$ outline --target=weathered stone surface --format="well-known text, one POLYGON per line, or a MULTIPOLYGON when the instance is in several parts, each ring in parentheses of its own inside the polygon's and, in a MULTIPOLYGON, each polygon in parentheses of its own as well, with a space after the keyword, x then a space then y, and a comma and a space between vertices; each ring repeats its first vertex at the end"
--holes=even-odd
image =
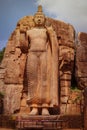
MULTIPOLYGON (((5 52, 3 61, 2 62, 0 70, 0 77, 4 77, 0 79, 0 83, 2 83, 2 86, 0 86, 0 90, 2 90, 2 89, 6 92, 5 103, 5 111, 7 114, 9 109, 9 113, 15 113, 13 112, 20 108, 20 104, 21 96, 15 94, 14 96, 13 90, 15 90, 17 86, 18 87, 18 91, 19 95, 20 95, 22 89, 22 87, 20 91, 20 85, 23 86, 23 90, 27 92, 27 81, 25 65, 26 66, 27 53, 28 51, 26 47, 27 46, 26 33, 27 30, 32 28, 33 26, 34 28, 33 16, 26 16, 18 21, 16 28, 11 35, 8 41, 5 52), (10 101, 10 93, 12 90, 12 101, 10 101), (4 74, 1 74, 2 69, 4 69, 4 74), (18 96, 19 103, 16 99, 17 99, 17 96, 18 96), (16 103, 14 105, 14 99, 16 103), (21 44, 22 49, 21 47, 20 49, 20 45, 21 44), (20 39, 22 42, 20 43, 20 39), (11 108, 11 109, 8 108, 12 107, 11 108)), ((68 90, 71 86, 71 79, 73 67, 74 59, 74 41, 75 39, 74 34, 75 36, 74 28, 69 24, 67 24, 61 21, 55 20, 50 18, 46 18, 52 25, 55 31, 56 31, 58 43, 59 43, 59 59, 58 57, 59 65, 59 73, 60 73, 58 77, 60 79, 60 83, 59 86, 60 90, 59 95, 60 93, 60 98, 62 98, 62 95, 69 95, 69 90, 68 90), (65 87, 64 93, 62 87, 65 87)), ((61 105, 62 103, 62 99, 60 103, 61 105)))
MULTIPOLYGON (((22 54, 18 55, 17 56, 17 52, 16 54, 12 55, 8 61, 7 67, 5 73, 5 78, 4 82, 6 83, 15 84, 22 84, 23 83, 24 73, 25 66, 26 58, 24 54, 20 55, 22 54)), ((16 52, 21 51, 18 49, 16 49, 16 52)))
POLYGON ((71 90, 69 95, 67 99, 67 96, 62 96, 61 98, 62 102, 61 107, 61 114, 65 114, 63 113, 70 115, 80 115, 81 113, 82 111, 83 113, 83 106, 84 108, 83 104, 84 106, 83 95, 82 91, 78 90, 71 90))
POLYGON ((4 70, 1 66, 0 69, 0 93, 1 91, 4 95, 5 88, 4 87, 4 80, 5 74, 4 76, 5 72, 5 68, 4 70))
POLYGON ((84 130, 87 130, 87 86, 84 90, 84 130))
POLYGON ((78 87, 81 89, 85 89, 83 88, 87 87, 87 33, 79 33, 78 35, 78 39, 79 41, 76 47, 76 77, 78 85, 78 87))
POLYGON ((23 85, 19 85, 9 84, 10 85, 5 85, 6 89, 5 90, 4 105, 5 107, 4 108, 4 112, 7 114, 13 114, 15 110, 19 110, 20 108, 21 99, 22 93, 23 85))

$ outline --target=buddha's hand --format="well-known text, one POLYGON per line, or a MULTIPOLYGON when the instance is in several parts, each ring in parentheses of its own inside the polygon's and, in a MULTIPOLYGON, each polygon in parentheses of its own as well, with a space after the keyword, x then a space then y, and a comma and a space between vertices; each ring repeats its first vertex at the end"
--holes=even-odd
POLYGON ((51 24, 50 22, 49 24, 48 20, 45 25, 46 28, 48 33, 51 34, 53 34, 54 30, 51 24))

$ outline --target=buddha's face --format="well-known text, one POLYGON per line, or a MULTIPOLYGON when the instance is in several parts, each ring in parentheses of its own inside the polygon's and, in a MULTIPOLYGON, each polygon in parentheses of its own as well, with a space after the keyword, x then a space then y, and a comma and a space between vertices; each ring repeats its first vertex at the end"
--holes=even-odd
POLYGON ((45 23, 45 16, 42 14, 36 14, 34 17, 34 21, 36 26, 43 26, 45 23))

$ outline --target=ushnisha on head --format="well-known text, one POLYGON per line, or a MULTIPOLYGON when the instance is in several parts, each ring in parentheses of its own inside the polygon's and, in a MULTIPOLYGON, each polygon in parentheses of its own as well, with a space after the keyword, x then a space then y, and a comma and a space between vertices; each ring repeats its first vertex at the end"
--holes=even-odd
POLYGON ((46 21, 45 16, 42 10, 42 6, 40 5, 39 4, 38 9, 34 16, 34 21, 36 26, 41 26, 45 25, 45 19, 46 21))

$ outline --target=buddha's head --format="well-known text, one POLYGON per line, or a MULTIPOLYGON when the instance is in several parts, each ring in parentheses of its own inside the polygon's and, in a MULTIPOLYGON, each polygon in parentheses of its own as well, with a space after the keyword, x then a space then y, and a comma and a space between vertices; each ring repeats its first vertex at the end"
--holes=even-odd
POLYGON ((45 22, 45 15, 43 14, 42 7, 41 5, 38 6, 38 11, 35 13, 34 17, 34 21, 36 26, 44 26, 45 22))

